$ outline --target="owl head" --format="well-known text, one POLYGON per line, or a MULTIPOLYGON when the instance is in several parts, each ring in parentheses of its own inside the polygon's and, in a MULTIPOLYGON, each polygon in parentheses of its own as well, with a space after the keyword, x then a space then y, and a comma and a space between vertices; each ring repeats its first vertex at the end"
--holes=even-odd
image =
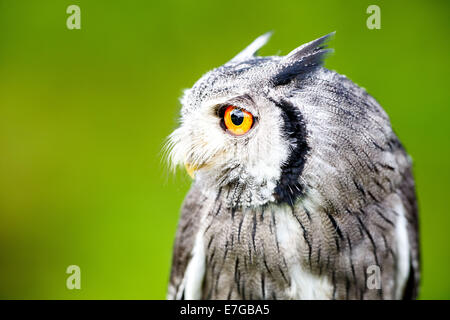
POLYGON ((254 54, 268 41, 270 35, 265 33, 227 63, 203 75, 192 88, 185 91, 181 100, 182 104, 180 126, 170 135, 167 146, 173 166, 183 164, 196 182, 204 186, 203 190, 226 194, 227 206, 258 206, 273 202, 285 202, 292 205, 309 188, 327 178, 318 176, 317 170, 326 175, 327 171, 312 167, 305 173, 309 162, 328 168, 337 166, 330 163, 327 154, 337 142, 331 132, 346 133, 345 124, 337 118, 346 116, 351 110, 347 108, 332 110, 338 96, 350 94, 354 89, 347 79, 326 69, 321 66, 324 56, 330 51, 324 47, 332 33, 303 45, 284 56, 259 57, 254 54), (338 87, 333 83, 342 83, 338 87))

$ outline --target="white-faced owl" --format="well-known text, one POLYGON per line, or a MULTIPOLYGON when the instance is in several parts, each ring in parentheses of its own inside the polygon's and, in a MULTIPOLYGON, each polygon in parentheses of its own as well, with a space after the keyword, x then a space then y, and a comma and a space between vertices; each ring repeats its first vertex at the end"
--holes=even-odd
POLYGON ((323 67, 323 59, 329 51, 326 46, 328 35, 303 45, 284 56, 260 57, 255 53, 270 38, 268 34, 258 38, 229 62, 205 74, 183 94, 180 124, 167 141, 168 154, 173 165, 184 164, 194 180, 183 205, 174 246, 168 299, 401 299, 416 298, 419 280, 419 255, 417 205, 410 158, 392 129, 388 116, 374 98, 346 77, 323 67))

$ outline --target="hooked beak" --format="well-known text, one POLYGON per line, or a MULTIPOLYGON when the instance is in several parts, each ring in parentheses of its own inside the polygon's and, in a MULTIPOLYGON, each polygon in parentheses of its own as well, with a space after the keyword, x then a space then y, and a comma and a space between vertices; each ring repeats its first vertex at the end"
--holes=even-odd
POLYGON ((196 171, 200 168, 195 166, 194 166, 187 162, 184 163, 185 167, 185 168, 190 177, 193 179, 195 178, 195 171, 196 171))

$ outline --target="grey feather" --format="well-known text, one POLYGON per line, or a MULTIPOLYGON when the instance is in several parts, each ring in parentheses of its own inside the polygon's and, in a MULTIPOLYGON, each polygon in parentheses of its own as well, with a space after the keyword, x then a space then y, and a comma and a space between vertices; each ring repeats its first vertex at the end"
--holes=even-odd
POLYGON ((249 45, 232 59, 231 59, 229 63, 234 63, 244 61, 254 57, 254 56, 258 51, 258 50, 266 44, 269 40, 272 34, 272 32, 268 32, 256 38, 250 45, 249 45))

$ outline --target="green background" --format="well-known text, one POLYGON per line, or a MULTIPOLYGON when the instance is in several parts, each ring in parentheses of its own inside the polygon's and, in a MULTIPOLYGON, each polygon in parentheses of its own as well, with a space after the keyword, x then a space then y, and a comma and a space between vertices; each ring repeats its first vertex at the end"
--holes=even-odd
POLYGON ((337 35, 331 44, 336 53, 326 61, 326 66, 348 76, 371 93, 389 113, 394 128, 413 158, 420 208, 423 261, 423 282, 421 298, 450 299, 450 214, 448 200, 450 183, 449 120, 449 1, 437 1, 240 1, 42 1, 1 0, 0 5, 0 298, 79 299, 163 299, 166 293, 172 246, 180 206, 191 180, 183 173, 169 174, 161 153, 165 138, 176 126, 181 90, 190 86, 205 72, 226 62, 258 35, 270 30, 275 32, 269 44, 260 51, 262 55, 285 54, 301 44, 335 30, 337 35), (66 267, 73 264, 81 267, 81 290, 66 290, 66 267), (71 3, 81 6, 81 30, 68 30, 66 9, 71 3), (381 7, 381 30, 368 30, 366 9, 372 3, 381 7))

